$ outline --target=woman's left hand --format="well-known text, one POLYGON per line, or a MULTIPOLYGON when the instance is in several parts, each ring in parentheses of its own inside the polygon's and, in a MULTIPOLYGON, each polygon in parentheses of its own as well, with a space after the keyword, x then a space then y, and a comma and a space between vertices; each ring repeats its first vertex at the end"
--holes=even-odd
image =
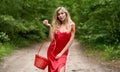
POLYGON ((59 59, 62 55, 60 52, 58 55, 56 55, 55 59, 59 59))

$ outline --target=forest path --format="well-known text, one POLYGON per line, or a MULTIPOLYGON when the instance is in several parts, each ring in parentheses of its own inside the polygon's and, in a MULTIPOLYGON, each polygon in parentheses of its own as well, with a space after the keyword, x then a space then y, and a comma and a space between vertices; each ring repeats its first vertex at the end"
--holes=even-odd
MULTIPOLYGON (((4 60, 0 66, 0 72, 47 72, 47 68, 44 70, 40 70, 34 66, 34 57, 37 52, 38 48, 39 48, 39 44, 35 44, 28 47, 20 48, 18 49, 20 50, 13 51, 15 52, 10 55, 4 58, 4 60)), ((82 47, 80 43, 78 41, 74 40, 74 41, 69 51, 69 52, 66 68, 66 72, 118 72, 111 69, 109 69, 103 66, 98 62, 96 60, 89 57, 84 56, 84 54, 82 52, 82 47)), ((46 42, 45 46, 43 48, 40 53, 41 55, 46 56, 47 48, 50 43, 51 42, 46 42)))

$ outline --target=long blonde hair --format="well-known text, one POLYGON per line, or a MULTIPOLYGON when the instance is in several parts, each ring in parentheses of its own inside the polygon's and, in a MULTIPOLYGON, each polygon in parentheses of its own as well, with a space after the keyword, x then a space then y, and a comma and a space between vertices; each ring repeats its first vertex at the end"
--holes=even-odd
POLYGON ((65 22, 66 28, 69 32, 71 28, 70 24, 72 21, 68 11, 66 11, 68 10, 63 7, 58 7, 55 11, 55 12, 53 16, 52 25, 55 32, 57 28, 58 30, 59 26, 60 28, 61 22, 58 18, 58 12, 59 10, 63 10, 65 12, 66 16, 65 22))

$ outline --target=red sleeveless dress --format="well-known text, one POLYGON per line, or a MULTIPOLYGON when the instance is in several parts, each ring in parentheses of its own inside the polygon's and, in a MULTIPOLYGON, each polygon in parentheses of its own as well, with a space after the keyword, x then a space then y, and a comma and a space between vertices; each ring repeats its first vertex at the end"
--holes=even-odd
POLYGON ((48 66, 48 72, 60 72, 60 69, 64 66, 66 65, 67 56, 68 54, 68 50, 66 50, 64 54, 58 59, 55 59, 56 55, 62 51, 60 50, 64 50, 63 49, 70 39, 71 35, 71 33, 74 29, 73 30, 74 26, 73 28, 74 25, 70 25, 73 26, 71 28, 71 32, 67 33, 68 32, 60 32, 58 29, 54 34, 54 38, 52 42, 51 42, 47 52, 47 56, 49 61, 50 61, 50 64, 48 66))

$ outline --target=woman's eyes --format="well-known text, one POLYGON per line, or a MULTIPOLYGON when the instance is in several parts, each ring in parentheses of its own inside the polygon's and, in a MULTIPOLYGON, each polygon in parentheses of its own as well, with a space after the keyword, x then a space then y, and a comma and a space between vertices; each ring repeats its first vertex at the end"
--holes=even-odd
POLYGON ((63 13, 59 13, 58 16, 61 14, 65 14, 63 13))
POLYGON ((62 12, 61 14, 63 14, 62 12))
POLYGON ((63 14, 65 13, 60 13, 63 14))

